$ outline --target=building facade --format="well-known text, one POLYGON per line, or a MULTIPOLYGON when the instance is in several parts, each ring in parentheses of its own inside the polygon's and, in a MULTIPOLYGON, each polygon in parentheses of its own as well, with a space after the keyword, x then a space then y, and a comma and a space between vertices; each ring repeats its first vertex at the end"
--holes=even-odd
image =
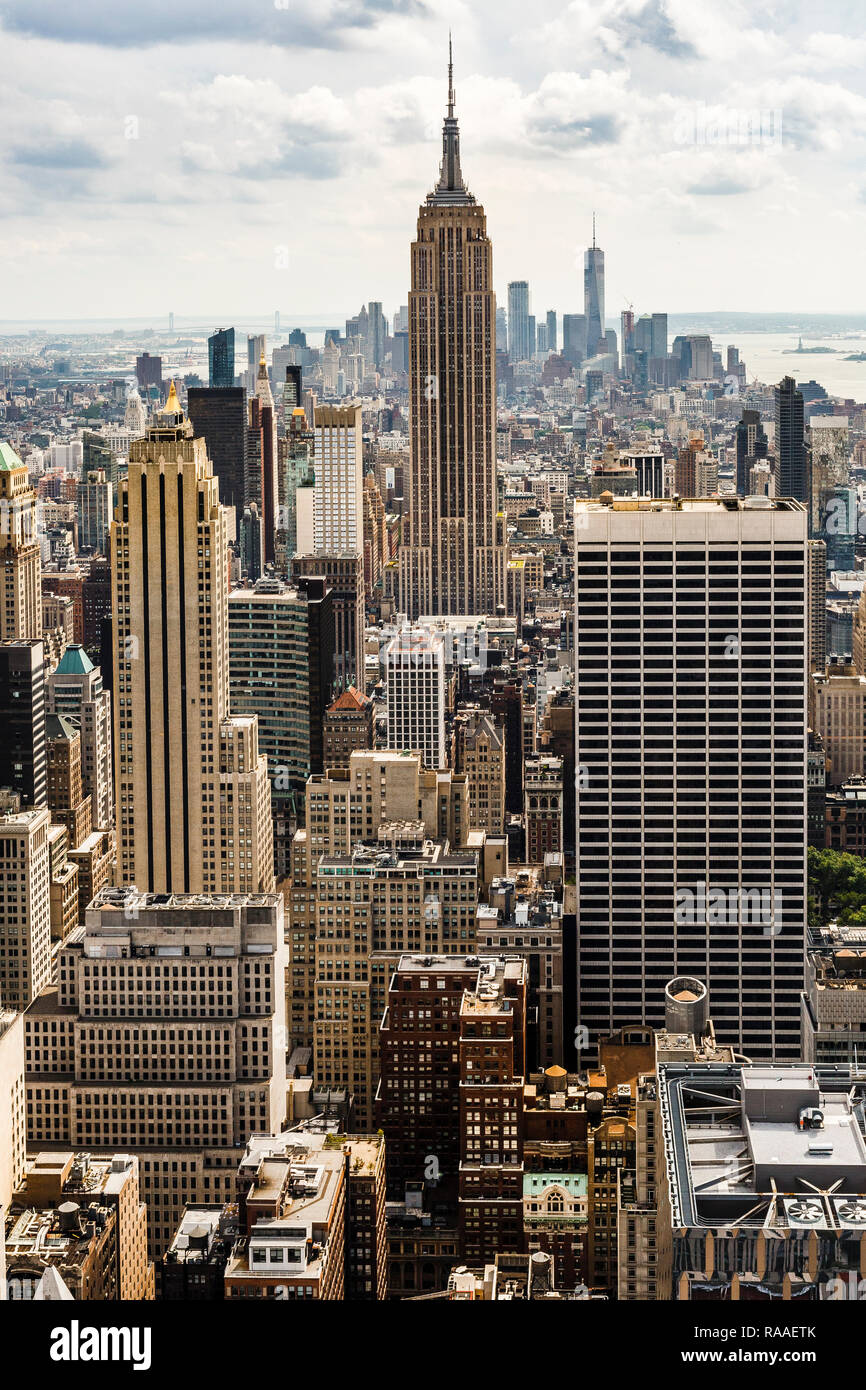
POLYGON ((139 1155, 143 1196, 149 1207, 149 1237, 153 1254, 165 1248, 188 1202, 231 1199, 236 1148, 254 1132, 279 1130, 285 1115, 285 952, 282 897, 268 894, 209 897, 140 893, 132 889, 102 891, 91 903, 84 922, 62 943, 57 986, 44 990, 27 1017, 28 1141, 83 1150, 121 1150, 139 1155))
POLYGON ((592 1037, 638 1022, 655 1023, 661 1011, 658 981, 686 971, 708 981, 719 1038, 751 1057, 799 1058, 805 912, 805 810, 806 513, 802 505, 756 499, 758 506, 719 501, 576 504, 577 603, 575 624, 577 789, 578 1019, 592 1037), (773 709, 773 748, 767 744, 767 708, 773 709))

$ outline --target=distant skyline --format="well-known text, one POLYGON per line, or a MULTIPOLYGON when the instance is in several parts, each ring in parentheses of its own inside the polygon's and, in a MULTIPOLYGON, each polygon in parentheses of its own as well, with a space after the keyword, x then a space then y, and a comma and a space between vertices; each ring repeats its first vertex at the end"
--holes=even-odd
MULTIPOLYGON (((233 327, 240 332, 264 332, 270 345, 285 339, 294 328, 314 335, 335 327, 344 332, 346 320, 354 316, 365 301, 361 299, 334 311, 313 310, 303 314, 276 305, 281 318, 279 333, 274 333, 274 312, 248 312, 180 313, 170 310, 159 314, 76 317, 48 316, 44 318, 0 318, 0 338, 30 332, 40 335, 65 331, 71 333, 125 331, 131 339, 138 333, 152 332, 160 339, 190 333, 209 336, 220 328, 233 327), (174 334, 169 330, 169 314, 174 313, 174 334)), ((828 311, 768 310, 763 312, 697 309, 680 311, 667 309, 670 332, 797 334, 801 332, 815 339, 849 332, 859 334, 866 332, 866 310, 843 313, 828 311)), ((507 309, 507 287, 503 286, 497 296, 499 307, 507 309)), ((619 315, 606 315, 607 327, 620 330, 619 315)), ((400 305, 383 304, 389 324, 400 305)), ((550 305, 560 320, 564 311, 555 305, 550 305)))
POLYGON ((487 212, 499 303, 510 279, 530 280, 533 312, 581 312, 583 252, 591 242, 593 209, 605 255, 607 318, 613 323, 621 309, 720 312, 846 312, 858 295, 866 217, 866 13, 858 0, 822 4, 685 0, 538 0, 530 16, 517 0, 396 0, 156 0, 140 8, 83 0, 73 10, 56 0, 3 0, 0 22, 4 59, 4 146, 0 156, 0 257, 4 266, 3 319, 135 318, 173 310, 180 320, 212 304, 223 321, 241 304, 271 306, 299 321, 317 314, 316 304, 380 299, 389 312, 407 300, 410 246, 418 207, 438 175, 449 25, 454 31, 455 85, 466 181, 487 212))

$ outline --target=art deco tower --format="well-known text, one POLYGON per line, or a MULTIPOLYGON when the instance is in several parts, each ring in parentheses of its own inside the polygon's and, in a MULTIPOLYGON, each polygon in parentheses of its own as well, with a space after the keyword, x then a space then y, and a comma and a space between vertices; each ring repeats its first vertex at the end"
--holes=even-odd
POLYGON ((121 483, 111 542, 114 660, 113 701, 119 881, 144 891, 209 893, 270 891, 274 883, 269 784, 265 756, 259 754, 257 718, 229 716, 227 516, 203 439, 195 439, 172 386, 168 401, 143 439, 131 443, 128 475, 121 483))
POLYGON ((411 290, 409 296, 411 450, 409 543, 400 550, 399 609, 413 619, 423 614, 492 614, 504 598, 505 544, 504 519, 496 514, 496 467, 495 298, 493 290, 492 250, 483 209, 466 188, 461 171, 449 44, 449 90, 439 182, 419 211, 417 237, 411 252, 411 290))
POLYGON ((0 605, 0 640, 24 640, 40 638, 42 634, 40 581, 41 569, 40 549, 37 534, 37 509, 36 494, 30 486, 27 467, 8 443, 0 443, 0 569, 3 579, 3 601, 0 605))

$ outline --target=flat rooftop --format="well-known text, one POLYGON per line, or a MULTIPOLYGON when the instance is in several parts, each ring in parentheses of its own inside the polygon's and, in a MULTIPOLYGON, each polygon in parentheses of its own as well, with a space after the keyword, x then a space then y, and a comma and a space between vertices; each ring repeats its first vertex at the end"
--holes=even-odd
POLYGON ((281 894, 191 894, 143 892, 130 888, 103 888, 89 904, 88 911, 101 910, 136 911, 174 911, 200 908, 231 911, 240 907, 255 906, 277 907, 282 901, 281 894))
POLYGON ((866 1232, 866 1078, 849 1066, 791 1064, 753 1065, 665 1063, 658 1068, 663 1137, 674 1228, 743 1226, 770 1229, 805 1228, 866 1232))
POLYGON ((439 954, 440 955, 413 955, 405 954, 400 956, 394 973, 409 974, 417 973, 421 974, 434 973, 438 970, 452 972, 458 970, 477 975, 481 962, 477 955, 464 956, 439 954))
POLYGON ((512 1014, 513 1001, 506 993, 506 983, 511 980, 519 980, 525 976, 527 967, 524 959, 506 959, 502 957, 485 956, 480 959, 480 967, 476 984, 464 992, 461 1008, 461 1015, 478 1014, 512 1014))
POLYGON ((577 511, 648 511, 702 513, 722 511, 805 511, 804 504, 792 498, 768 498, 761 496, 749 497, 741 499, 731 494, 717 497, 692 498, 613 497, 610 501, 600 499, 577 499, 575 505, 577 511))

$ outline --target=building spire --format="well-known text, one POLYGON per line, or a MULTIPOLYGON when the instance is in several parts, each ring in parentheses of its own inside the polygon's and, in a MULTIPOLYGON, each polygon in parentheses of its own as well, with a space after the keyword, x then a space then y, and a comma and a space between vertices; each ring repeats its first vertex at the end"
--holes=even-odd
POLYGON ((594 251, 596 248, 596 214, 593 210, 593 236, 592 247, 594 251))
POLYGON ((472 204, 476 201, 466 188, 460 167, 459 132, 455 111, 455 98, 453 82, 453 51, 451 34, 449 30, 448 65, 448 90, 447 109, 443 130, 443 149, 439 181, 434 191, 427 198, 428 204, 442 204, 465 205, 472 204))
POLYGON ((170 391, 165 405, 161 410, 156 413, 160 414, 177 416, 182 418, 183 413, 177 393, 174 379, 172 379, 170 385, 170 391))
POLYGON ((452 42, 451 32, 449 29, 449 52, 448 75, 448 118, 454 119, 454 108, 455 100, 453 84, 453 65, 452 42))

